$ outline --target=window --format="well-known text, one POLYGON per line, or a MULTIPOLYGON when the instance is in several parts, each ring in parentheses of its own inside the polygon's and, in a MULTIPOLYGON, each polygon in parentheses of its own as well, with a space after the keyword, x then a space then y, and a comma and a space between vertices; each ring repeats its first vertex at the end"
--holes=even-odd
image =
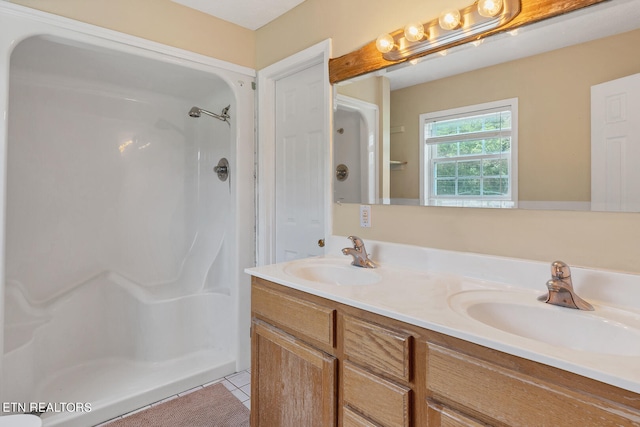
POLYGON ((423 204, 441 206, 491 207, 513 208, 517 206, 517 98, 432 113, 428 113, 420 115, 421 133, 421 196, 423 204))

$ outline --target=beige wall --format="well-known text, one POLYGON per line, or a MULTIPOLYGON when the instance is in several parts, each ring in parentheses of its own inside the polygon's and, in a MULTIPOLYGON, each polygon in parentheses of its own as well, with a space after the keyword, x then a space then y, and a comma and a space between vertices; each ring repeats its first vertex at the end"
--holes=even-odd
POLYGON ((640 42, 640 29, 631 32, 514 61, 391 92, 391 126, 404 126, 405 132, 391 135, 391 158, 399 160, 409 160, 406 169, 392 173, 391 196, 395 198, 419 198, 419 114, 515 97, 519 99, 519 127, 518 138, 519 160, 519 201, 590 201, 590 86, 640 72, 640 55, 636 54, 640 42))
MULTIPOLYGON (((371 239, 451 250, 552 262, 558 259, 575 266, 584 266, 640 273, 640 213, 617 213, 519 210, 398 206, 373 206, 371 218, 372 228, 359 228, 359 206, 354 204, 334 205, 334 234, 344 236, 355 234, 366 240, 371 239)), ((545 279, 540 284, 543 290, 545 279)))
POLYGON ((167 0, 9 0, 14 3, 139 37, 187 50, 250 68, 256 68, 255 32, 167 0))

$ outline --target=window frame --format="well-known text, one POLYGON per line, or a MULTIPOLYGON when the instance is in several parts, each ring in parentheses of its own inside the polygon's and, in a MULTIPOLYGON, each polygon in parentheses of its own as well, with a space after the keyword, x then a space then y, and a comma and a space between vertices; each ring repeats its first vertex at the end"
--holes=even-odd
MULTIPOLYGON (((420 204, 427 206, 453 206, 486 207, 517 208, 518 202, 518 98, 507 99, 466 106, 450 109, 420 114, 419 119, 420 153, 420 204), (485 197, 452 197, 432 198, 432 160, 430 156, 430 149, 427 143, 426 127, 427 123, 481 114, 484 111, 496 110, 504 108, 511 110, 511 143, 509 160, 510 168, 510 176, 509 195, 495 198, 485 197), (433 203, 438 201, 442 203, 433 203)), ((472 155, 464 158, 471 160, 472 155)))

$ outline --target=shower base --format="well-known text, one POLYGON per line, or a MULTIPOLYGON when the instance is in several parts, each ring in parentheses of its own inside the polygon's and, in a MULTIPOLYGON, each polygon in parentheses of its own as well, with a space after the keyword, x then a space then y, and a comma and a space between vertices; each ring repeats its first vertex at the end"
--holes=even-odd
POLYGON ((97 424, 186 390, 218 379, 235 372, 236 361, 225 352, 206 350, 168 361, 148 363, 112 358, 92 361, 57 373, 48 378, 43 378, 37 388, 37 395, 42 397, 60 395, 68 396, 67 402, 91 403, 91 411, 71 413, 63 412, 42 414, 44 426, 85 426, 97 424))

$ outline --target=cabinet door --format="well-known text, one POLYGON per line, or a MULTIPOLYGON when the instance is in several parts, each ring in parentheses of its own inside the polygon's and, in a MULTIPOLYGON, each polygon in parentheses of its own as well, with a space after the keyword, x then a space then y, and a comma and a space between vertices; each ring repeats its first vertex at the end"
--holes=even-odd
POLYGON ((269 427, 278 426, 285 427, 316 426, 321 427, 337 425, 336 397, 337 383, 336 371, 337 363, 335 358, 266 323, 254 320, 253 325, 251 425, 255 427, 262 426, 269 427))

